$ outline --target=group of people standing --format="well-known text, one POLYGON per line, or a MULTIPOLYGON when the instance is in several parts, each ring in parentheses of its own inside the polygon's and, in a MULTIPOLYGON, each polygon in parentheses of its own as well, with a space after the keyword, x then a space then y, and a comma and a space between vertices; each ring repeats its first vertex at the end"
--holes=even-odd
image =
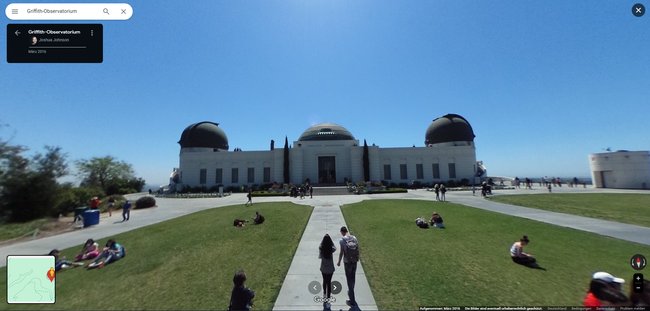
POLYGON ((446 199, 445 195, 447 191, 446 186, 445 188, 444 184, 435 184, 433 188, 434 193, 435 192, 437 201, 445 201, 446 199))

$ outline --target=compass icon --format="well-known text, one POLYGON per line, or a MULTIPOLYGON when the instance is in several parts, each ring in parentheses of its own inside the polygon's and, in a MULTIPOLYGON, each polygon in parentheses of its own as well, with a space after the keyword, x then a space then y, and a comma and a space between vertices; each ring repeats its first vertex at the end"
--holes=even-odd
POLYGON ((637 254, 633 256, 632 256, 630 260, 630 264, 633 269, 636 270, 640 270, 644 269, 647 263, 647 259, 642 255, 641 254, 637 254))

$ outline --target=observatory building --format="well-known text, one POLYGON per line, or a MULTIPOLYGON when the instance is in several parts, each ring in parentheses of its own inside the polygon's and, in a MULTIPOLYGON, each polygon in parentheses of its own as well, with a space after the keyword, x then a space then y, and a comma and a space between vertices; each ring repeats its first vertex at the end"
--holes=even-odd
POLYGON ((415 181, 426 183, 473 181, 487 173, 477 164, 474 141, 475 135, 469 122, 460 115, 448 114, 432 121, 424 133, 424 145, 420 147, 381 148, 373 145, 367 147, 367 152, 351 132, 342 126, 331 123, 321 123, 308 128, 285 151, 284 144, 270 150, 254 151, 230 150, 229 140, 223 128, 217 123, 205 121, 189 125, 181 134, 179 168, 175 169, 171 178, 177 189, 184 186, 199 187, 258 185, 277 182, 299 184, 308 182, 316 186, 342 185, 347 181, 385 181, 389 183, 409 183, 415 181))

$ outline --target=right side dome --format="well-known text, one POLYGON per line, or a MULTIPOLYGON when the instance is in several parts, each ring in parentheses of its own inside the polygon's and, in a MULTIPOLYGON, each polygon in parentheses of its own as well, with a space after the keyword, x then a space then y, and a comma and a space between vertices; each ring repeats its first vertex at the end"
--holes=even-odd
POLYGON ((475 136, 472 128, 468 121, 462 116, 455 114, 448 114, 441 117, 434 119, 427 129, 425 137, 425 146, 428 146, 436 144, 460 141, 467 142, 473 142, 475 136))

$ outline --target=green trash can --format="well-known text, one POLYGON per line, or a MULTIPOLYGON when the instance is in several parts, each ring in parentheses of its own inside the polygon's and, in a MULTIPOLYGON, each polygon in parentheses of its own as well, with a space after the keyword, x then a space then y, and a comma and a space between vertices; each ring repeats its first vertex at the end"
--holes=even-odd
POLYGON ((79 207, 75 208, 74 213, 74 221, 83 221, 83 213, 90 208, 85 206, 83 207, 79 207))

